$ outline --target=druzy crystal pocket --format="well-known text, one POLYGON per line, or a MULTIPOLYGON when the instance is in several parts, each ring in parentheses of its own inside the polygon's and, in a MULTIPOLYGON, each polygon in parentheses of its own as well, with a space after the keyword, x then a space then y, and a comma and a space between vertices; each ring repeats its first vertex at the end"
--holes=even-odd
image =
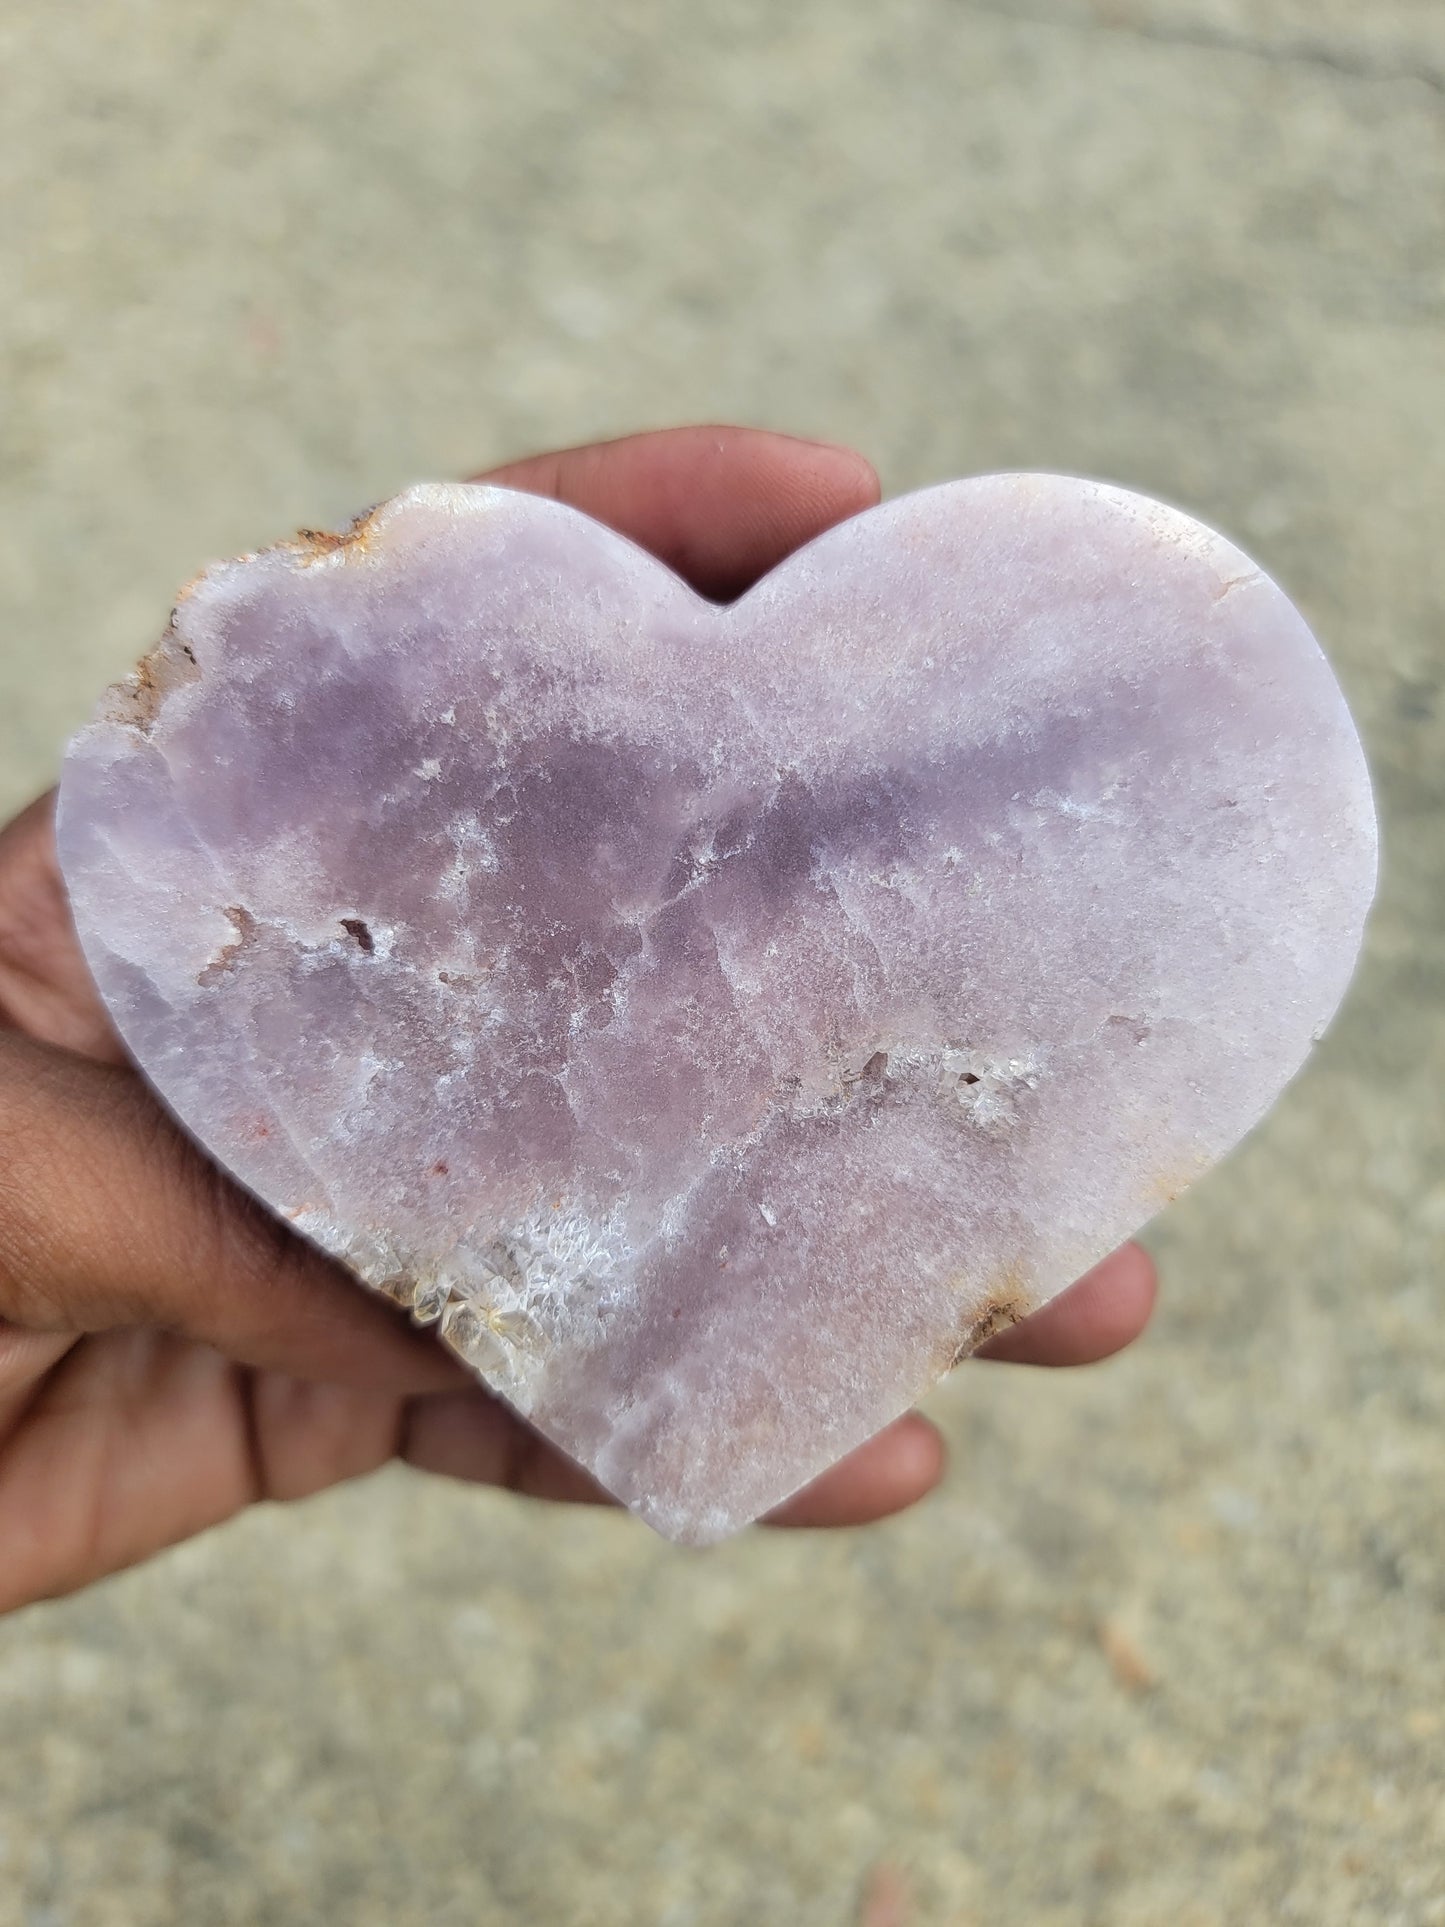
POLYGON ((58 818, 62 861, 86 958, 126 1044, 164 1101, 218 1161, 290 1223, 439 1333, 499 1393, 663 1533, 695 1543, 719 1538, 769 1508, 899 1413, 990 1332, 1039 1306, 1172 1199, 1258 1121, 1335 1010, 1352 970, 1375 877, 1375 831, 1366 767, 1342 697, 1319 649, 1285 596, 1230 544, 1170 509, 1098 484, 1020 475, 952 484, 898 500, 821 536, 731 607, 712 606, 627 541, 557 503, 483 486, 416 487, 336 537, 312 537, 208 570, 184 595, 165 638, 71 745, 58 818))

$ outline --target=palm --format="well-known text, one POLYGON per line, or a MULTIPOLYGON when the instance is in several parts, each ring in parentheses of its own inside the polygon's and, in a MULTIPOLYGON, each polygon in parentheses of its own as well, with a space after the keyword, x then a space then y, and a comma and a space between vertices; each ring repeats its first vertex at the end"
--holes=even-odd
MULTIPOLYGON (((131 1066, 95 992, 75 938, 55 857, 52 800, 43 798, 0 834, 0 1610, 86 1583, 267 1498, 297 1498, 400 1457, 413 1465, 555 1498, 601 1498, 595 1484, 469 1381, 452 1359, 247 1199, 179 1133, 131 1066)), ((562 497, 630 534, 711 595, 735 594, 813 533, 875 500, 876 482, 859 457, 744 431, 679 430, 522 463, 491 478, 562 497)), ((990 1350, 1043 1364, 1083 1362, 1125 1344, 1146 1320, 1153 1288, 1147 1259, 1126 1250, 990 1350)), ((783 1508, 789 1523, 841 1523, 877 1517, 919 1498, 938 1478, 942 1452, 933 1429, 914 1417, 900 1421, 783 1508)))

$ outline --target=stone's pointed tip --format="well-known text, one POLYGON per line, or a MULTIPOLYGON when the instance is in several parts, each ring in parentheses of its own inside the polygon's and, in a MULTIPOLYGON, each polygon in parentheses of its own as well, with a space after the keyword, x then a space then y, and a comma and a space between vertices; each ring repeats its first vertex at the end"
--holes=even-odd
MULTIPOLYGON (((627 1510, 659 1537, 682 1550, 694 1553, 706 1553, 735 1537, 755 1521, 751 1515, 736 1519, 714 1509, 681 1511, 675 1499, 665 1501, 624 1501, 627 1510)), ((783 1494, 776 1503, 781 1503, 792 1494, 783 1494)))
POLYGON ((1375 880, 1375 824, 1363 758, 1339 690, 1299 614, 1227 542, 1172 510, 1104 485, 1041 476, 984 478, 893 501, 824 533, 737 605, 709 606, 645 554, 559 503, 481 484, 419 485, 337 534, 314 533, 199 576, 165 637, 71 748, 62 787, 62 860, 83 947, 126 1045, 175 1113, 237 1179, 446 1342, 497 1393, 676 1543, 716 1544, 881 1429, 948 1366, 1050 1298, 1237 1142, 1296 1071, 1346 988, 1375 880))

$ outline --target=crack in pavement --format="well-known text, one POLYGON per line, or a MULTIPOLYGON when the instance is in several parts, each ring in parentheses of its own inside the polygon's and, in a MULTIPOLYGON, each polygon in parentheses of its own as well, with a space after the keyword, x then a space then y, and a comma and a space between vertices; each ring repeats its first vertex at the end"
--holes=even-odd
POLYGON ((1234 55, 1280 66, 1312 69, 1362 81, 1387 84, 1417 84, 1445 97, 1445 70, 1390 64, 1316 41, 1287 40, 1276 43, 1256 40, 1202 22, 1178 24, 1097 17, 1084 21, 1039 8, 1013 6, 1006 0, 961 0, 962 12, 1080 35, 1109 35, 1153 44, 1234 55))

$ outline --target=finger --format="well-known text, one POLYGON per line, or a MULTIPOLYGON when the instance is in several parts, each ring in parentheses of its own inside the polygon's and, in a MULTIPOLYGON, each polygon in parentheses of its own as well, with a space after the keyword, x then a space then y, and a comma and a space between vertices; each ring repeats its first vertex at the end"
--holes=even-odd
POLYGON ((77 1340, 67 1333, 30 1331, 0 1320, 0 1448, 5 1443, 33 1400, 38 1384, 77 1340))
POLYGON ((459 1382, 463 1370, 442 1349, 242 1193, 183 1136, 132 1072, 88 1062, 15 1035, 0 1036, 0 1317, 33 1330, 76 1333, 150 1324, 195 1339, 239 1362, 399 1394, 442 1388, 459 1382))
POLYGON ((378 1469, 397 1453, 405 1403, 350 1384, 320 1383, 275 1372, 238 1373, 246 1397, 253 1498, 274 1501, 295 1501, 378 1469))
POLYGON ((1152 1260, 1140 1246, 1131 1242, 1109 1256, 1038 1312, 990 1340, 976 1355, 980 1358, 1045 1366, 1076 1366, 1102 1360, 1133 1342, 1148 1324, 1157 1297, 1157 1277, 1152 1260))
POLYGON ((124 1062, 124 1050, 94 986, 80 950, 56 856, 54 836, 54 791, 35 800, 0 831, 0 1025, 104 1062, 124 1062))
POLYGON ((69 1334, 32 1331, 0 1319, 0 1399, 25 1388, 54 1364, 74 1340, 69 1334))
POLYGON ((832 1527, 870 1523, 900 1511, 918 1502, 940 1482, 947 1459, 944 1444, 935 1427, 916 1412, 901 1418, 832 1467, 768 1517, 767 1523, 795 1527, 832 1527))
POLYGON ((834 524, 875 504, 879 498, 878 476, 864 457, 848 449, 768 432, 733 427, 701 426, 663 430, 537 456, 508 464, 476 479, 553 497, 604 522, 657 556, 705 595, 722 601, 737 596, 802 544, 834 524))
POLYGON ((310 1382, 237 1366, 213 1350, 150 1329, 87 1337, 33 1386, 18 1420, 0 1439, 0 1614, 37 1598, 68 1592, 217 1524, 257 1501, 297 1499, 379 1468, 394 1455, 404 1400, 350 1387, 310 1382))
POLYGON ((44 1377, 0 1456, 0 1611, 75 1589, 230 1516, 251 1498, 246 1428, 231 1411, 226 1389, 234 1370, 213 1353, 155 1332, 130 1332, 79 1343, 44 1377))
POLYGON ((398 1455, 417 1469, 462 1480, 504 1487, 529 1497, 576 1503, 606 1504, 615 1502, 590 1475, 480 1388, 412 1401, 398 1455))
MULTIPOLYGON (((591 1475, 479 1390, 413 1401, 400 1456, 417 1469, 465 1480, 502 1486, 530 1497, 576 1503, 614 1503, 591 1475)), ((911 1505, 932 1489, 942 1475, 945 1451, 936 1429, 915 1413, 900 1420, 851 1454, 773 1513, 767 1523, 791 1526, 839 1526, 871 1522, 911 1505)))

